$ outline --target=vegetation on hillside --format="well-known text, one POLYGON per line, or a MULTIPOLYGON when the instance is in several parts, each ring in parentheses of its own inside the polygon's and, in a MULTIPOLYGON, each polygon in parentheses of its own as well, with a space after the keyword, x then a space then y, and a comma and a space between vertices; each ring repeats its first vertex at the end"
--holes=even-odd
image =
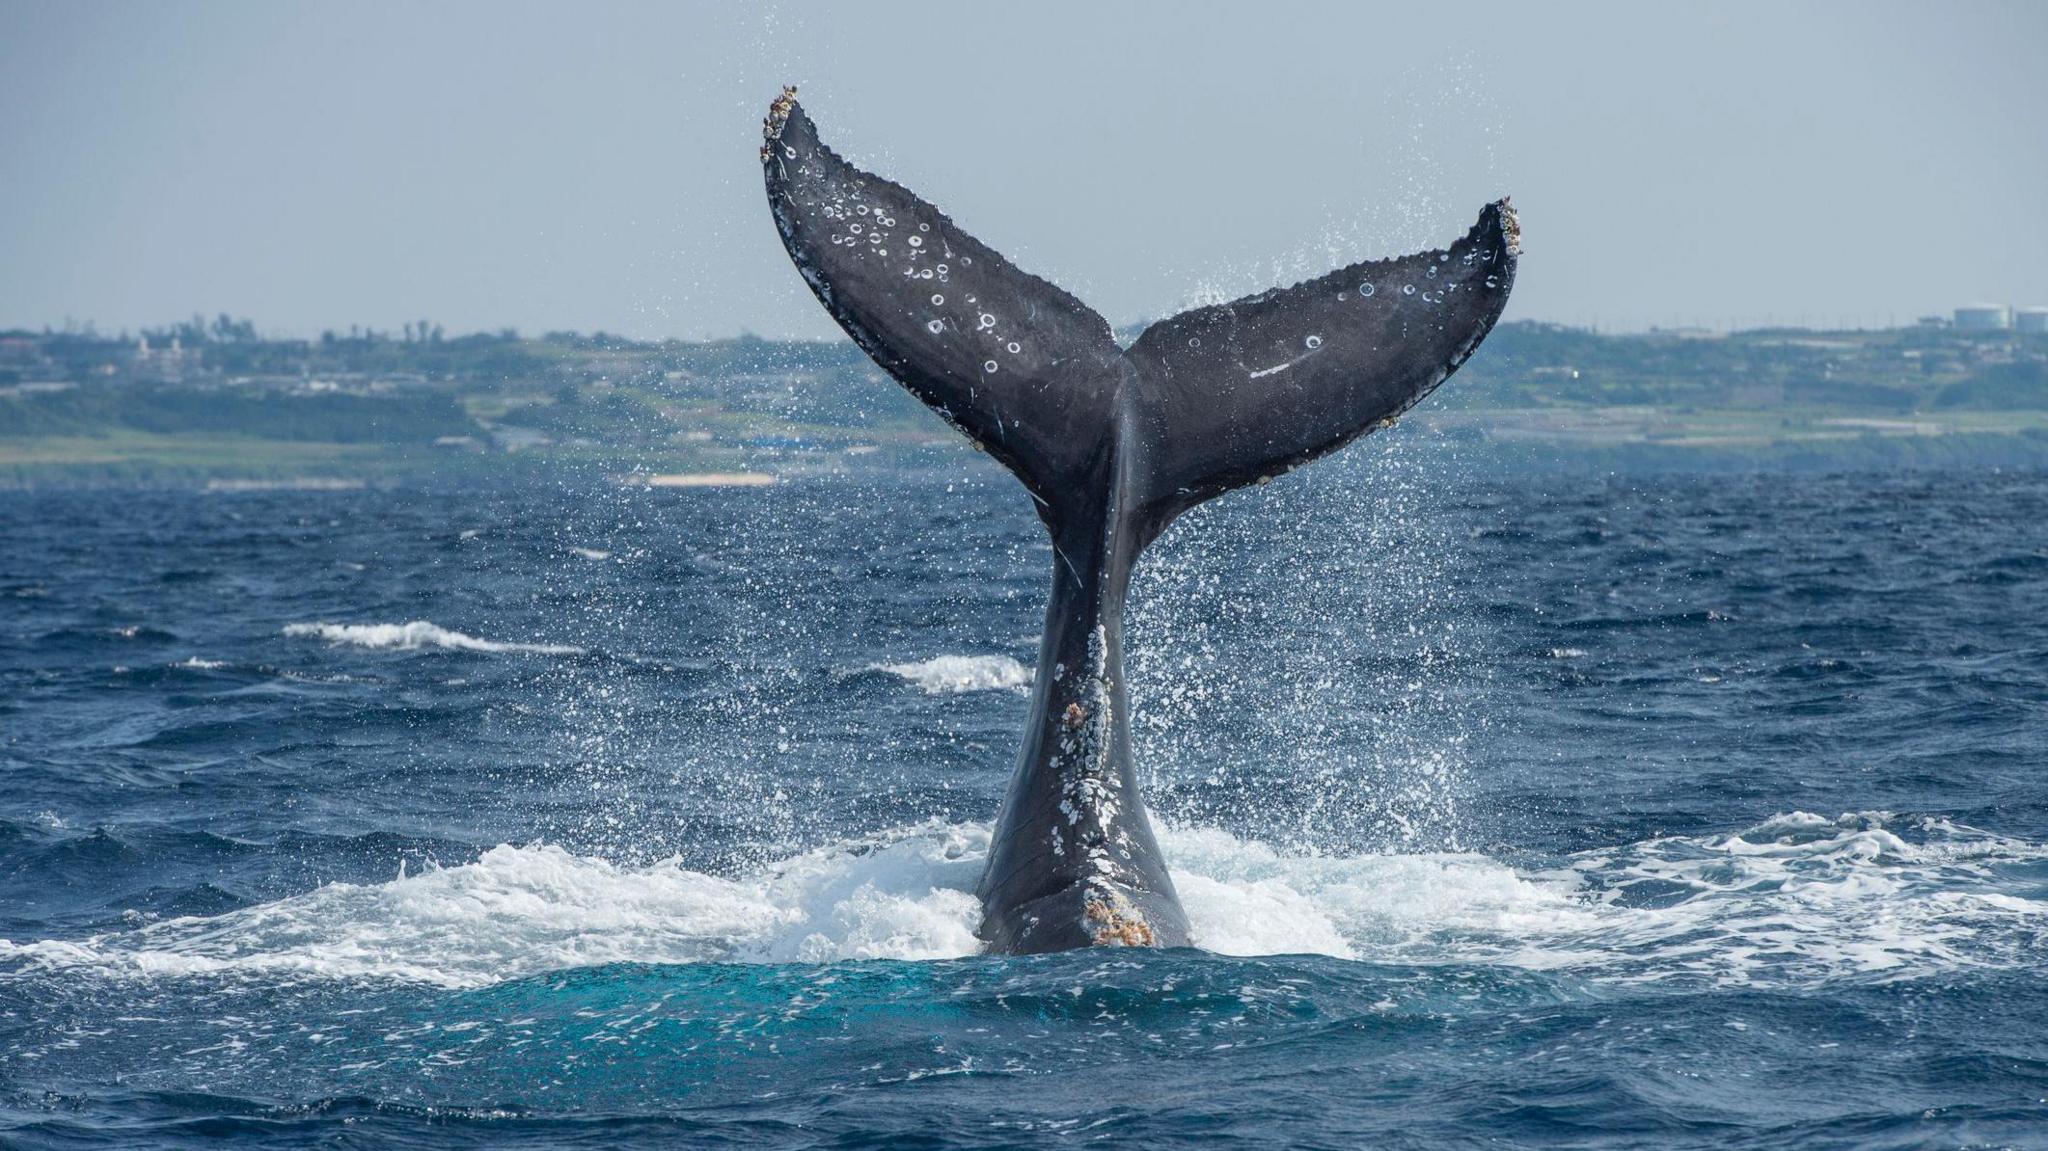
MULTIPOLYGON (((223 316, 112 338, 90 331, 0 333, 0 483, 154 474, 279 474, 337 466, 389 475, 571 461, 616 469, 805 468, 899 464, 952 450, 951 434, 848 342, 777 342, 748 337, 706 342, 638 342, 600 333, 448 335, 425 320, 394 334, 356 329, 308 340, 262 338, 249 321, 223 316)), ((1889 447, 1869 441, 1963 435, 2024 459, 2048 455, 2048 337, 1921 327, 1872 332, 1661 332, 1615 336, 1533 322, 1501 325, 1453 383, 1412 416, 1451 434, 1528 454, 1542 445, 1676 449, 1862 460, 1969 455, 1961 445, 1889 447)))

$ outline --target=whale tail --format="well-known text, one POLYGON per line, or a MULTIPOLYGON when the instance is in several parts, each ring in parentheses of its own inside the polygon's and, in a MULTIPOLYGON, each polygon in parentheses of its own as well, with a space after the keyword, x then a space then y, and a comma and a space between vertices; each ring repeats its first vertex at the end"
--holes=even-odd
POLYGON ((1156 847, 1132 771, 1122 656, 1122 604, 1137 555, 1182 512, 1221 493, 1283 473, 1389 423, 1458 368, 1490 330, 1507 302, 1519 255, 1519 224, 1507 200, 1488 205, 1466 235, 1445 249, 1352 265, 1317 279, 1177 315, 1149 326, 1126 351, 1101 316, 1062 288, 1021 270, 903 187, 850 165, 819 140, 815 126, 787 88, 768 114, 761 153, 770 208, 790 258, 834 319, 886 371, 1016 475, 1032 495, 1056 547, 1054 583, 1026 743, 1005 802, 981 885, 983 938, 999 951, 1043 951, 1098 943, 1187 944, 1187 925, 1156 847))

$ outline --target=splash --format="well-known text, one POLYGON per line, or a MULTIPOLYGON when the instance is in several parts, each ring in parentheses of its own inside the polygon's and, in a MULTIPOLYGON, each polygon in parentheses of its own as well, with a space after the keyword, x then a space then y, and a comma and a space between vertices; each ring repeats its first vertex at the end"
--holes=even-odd
MULTIPOLYGON (((1198 946, 1227 955, 1316 954, 1363 962, 1448 968, 1511 967, 1615 984, 1797 987, 1942 976, 1966 969, 2024 968, 2048 925, 2048 903, 2018 873, 2048 857, 2048 845, 2009 839, 1939 819, 1790 813, 1732 835, 1663 838, 1572 855, 1549 867, 1519 870, 1476 853, 1290 855, 1214 828, 1161 830, 1198 946)), ((979 908, 970 892, 987 854, 988 826, 932 822, 822 847, 740 875, 716 876, 667 862, 631 868, 546 845, 496 846, 473 862, 366 885, 340 884, 214 917, 177 919, 75 941, 0 942, 0 981, 61 970, 132 979, 238 975, 260 979, 392 979, 449 987, 480 986, 548 971, 620 963, 821 963, 848 960, 938 960, 976 955, 979 908)))
POLYGON ((997 655, 943 655, 918 662, 872 665, 870 670, 883 671, 897 676, 915 685, 928 694, 948 694, 992 690, 1018 690, 1028 687, 1034 678, 1032 670, 1011 657, 997 655))
POLYGON ((1440 507, 1443 445, 1407 429, 1369 440, 1312 469, 1230 495, 1185 515, 1162 539, 1135 579, 1130 648, 1134 735, 1152 804, 1171 821, 1223 827, 1300 852, 1456 850, 1467 838, 1468 769, 1475 741, 1488 733, 1490 718, 1465 706, 1486 670, 1485 637, 1460 614, 1453 589, 1461 554, 1440 507))
POLYGON ((0 969, 17 962, 145 976, 253 974, 271 978, 388 978, 451 987, 479 986, 541 972, 616 963, 821 962, 843 959, 940 959, 974 953, 978 906, 968 892, 986 849, 986 828, 927 826, 830 846, 736 878, 713 876, 668 862, 628 868, 545 844, 493 847, 472 863, 400 876, 384 884, 330 884, 305 894, 212 917, 178 919, 81 942, 0 943, 0 969))

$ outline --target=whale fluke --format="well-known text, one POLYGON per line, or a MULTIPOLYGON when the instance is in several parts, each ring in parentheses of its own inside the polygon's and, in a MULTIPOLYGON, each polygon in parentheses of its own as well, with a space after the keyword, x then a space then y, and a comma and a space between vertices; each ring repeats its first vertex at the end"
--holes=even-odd
POLYGON ((761 155, 771 213, 791 258, 824 307, 880 366, 1019 477, 1033 496, 1055 546, 1054 576, 1029 725, 978 890, 985 911, 979 933, 993 950, 1023 954, 1092 945, 1187 946, 1188 924, 1158 851, 1133 773, 1122 654, 1124 597, 1137 555, 1180 513, 1218 494, 1287 471, 1389 423, 1463 364, 1501 315, 1520 254, 1518 223, 1506 199, 1487 206, 1470 232, 1447 249, 1353 265, 1318 279, 1177 315, 1148 327, 1127 351, 1118 346, 1104 318, 1058 286, 1021 270, 905 188, 852 166, 826 146, 788 88, 765 121, 761 155))
POLYGON ((1228 490, 1278 474, 1343 446, 1392 420, 1418 402, 1469 358, 1504 308, 1519 253, 1519 225, 1507 200, 1487 205, 1469 233, 1446 249, 1351 265, 1311 281, 1180 314, 1148 326, 1128 352, 1155 420, 1155 484, 1171 515, 1228 490))

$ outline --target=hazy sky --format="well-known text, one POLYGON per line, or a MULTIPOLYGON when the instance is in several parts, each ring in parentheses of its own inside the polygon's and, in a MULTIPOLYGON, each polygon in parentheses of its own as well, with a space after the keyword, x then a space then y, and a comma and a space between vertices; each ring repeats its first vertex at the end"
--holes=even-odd
POLYGON ((795 81, 826 139, 858 162, 907 183, 1012 259, 1071 288, 1119 325, 1458 235, 1489 197, 1514 194, 1528 247, 1510 316, 1621 327, 1784 321, 1885 323, 1975 300, 2048 304, 2048 3, 1638 4, 906 4, 106 3, 0 0, 0 326, 93 319, 105 330, 227 310, 280 334, 429 317, 454 331, 507 326, 681 336, 834 334, 775 241, 755 159, 761 114, 783 80, 795 81))

